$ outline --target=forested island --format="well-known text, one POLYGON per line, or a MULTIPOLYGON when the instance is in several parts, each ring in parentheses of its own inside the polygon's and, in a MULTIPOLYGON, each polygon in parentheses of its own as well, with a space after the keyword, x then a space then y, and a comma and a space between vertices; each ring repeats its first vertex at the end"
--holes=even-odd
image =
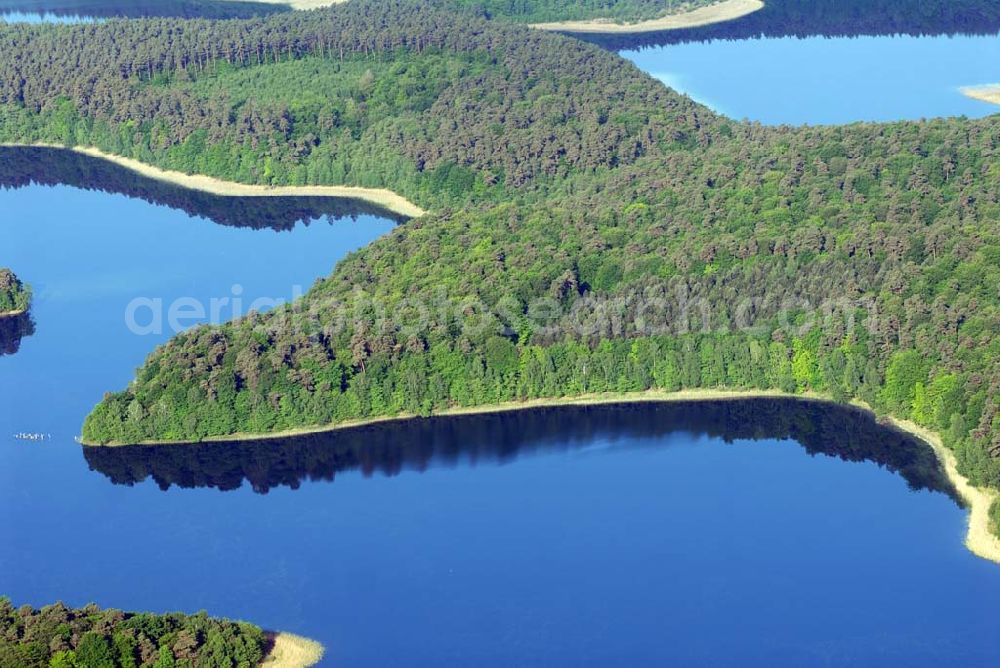
POLYGON ((368 419, 581 395, 695 388, 769 389, 855 400, 939 432, 975 485, 1000 486, 998 294, 1000 274, 1000 163, 996 162, 1000 117, 820 127, 768 127, 726 119, 672 91, 615 55, 579 41, 407 3, 355 2, 327 10, 228 22, 151 20, 80 26, 7 26, 1 28, 0 141, 88 145, 162 167, 264 185, 345 184, 394 189, 430 211, 349 257, 293 306, 181 334, 152 354, 127 390, 108 395, 87 419, 82 433, 88 443, 184 441, 322 427, 368 419))
POLYGON ((9 268, 0 268, 0 318, 21 315, 28 310, 31 300, 31 291, 30 287, 22 283, 14 273, 9 268))
POLYGON ((274 642, 260 628, 246 623, 210 618, 205 614, 135 614, 89 605, 75 610, 59 603, 37 610, 30 606, 14 607, 9 599, 0 597, 0 668, 169 668, 185 666, 206 666, 252 668, 261 665, 274 642))

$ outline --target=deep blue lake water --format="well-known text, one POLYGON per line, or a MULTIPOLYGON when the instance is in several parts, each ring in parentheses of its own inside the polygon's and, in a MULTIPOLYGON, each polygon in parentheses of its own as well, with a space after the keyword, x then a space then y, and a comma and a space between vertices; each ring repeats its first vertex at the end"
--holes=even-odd
MULTIPOLYGON (((0 185, 24 187, 0 190, 0 266, 10 266, 35 287, 32 333, 18 340, 0 327, 0 369, 0 533, 0 592, 19 604, 64 601, 154 611, 199 609, 313 637, 326 644, 330 666, 607 666, 998 665, 1000 653, 993 612, 1000 595, 1000 568, 973 556, 963 547, 964 517, 926 448, 847 410, 788 402, 594 408, 415 422, 281 442, 85 451, 73 441, 84 416, 106 390, 124 387, 147 353, 171 333, 136 335, 126 325, 127 306, 135 298, 174 300, 289 298, 329 271, 338 258, 391 229, 394 222, 372 210, 317 201, 229 200, 185 193, 77 157, 0 153, 0 185), (20 430, 53 434, 45 443, 26 443, 11 436, 20 430)), ((767 122, 814 123, 992 113, 996 109, 960 96, 956 87, 1000 80, 997 37, 776 38, 677 44, 626 54, 647 71, 725 113, 767 122)))
POLYGON ((38 185, 0 190, 3 261, 35 286, 34 333, 23 338, 16 353, 0 356, 0 532, 0 591, 17 602, 39 605, 56 600, 152 611, 203 610, 317 638, 328 647, 326 665, 363 666, 797 665, 988 664, 1000 660, 1000 642, 989 614, 1000 595, 1000 568, 972 556, 963 546, 964 518, 928 450, 852 411, 775 401, 559 411, 417 422, 275 443, 85 451, 73 441, 84 415, 106 389, 122 387, 162 335, 138 336, 125 325, 126 305, 135 298, 231 297, 239 284, 244 299, 288 296, 328 271, 337 258, 390 229, 392 221, 371 215, 301 224, 279 232, 263 225, 289 228, 289 218, 321 215, 320 204, 213 199, 171 190, 77 157, 35 154, 20 162, 7 150, 1 181, 23 185, 18 168, 75 183, 88 173, 100 176, 100 187, 171 204, 173 208, 120 194, 38 185), (29 444, 11 437, 21 431, 52 433, 49 441, 29 444))

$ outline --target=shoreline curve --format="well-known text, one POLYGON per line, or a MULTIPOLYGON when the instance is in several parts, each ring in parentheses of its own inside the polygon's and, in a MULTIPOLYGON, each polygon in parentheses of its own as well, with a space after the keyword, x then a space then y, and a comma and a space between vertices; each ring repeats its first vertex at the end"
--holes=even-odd
POLYGON ((134 159, 107 153, 95 147, 67 146, 52 143, 39 142, 35 143, 0 143, 2 148, 45 148, 65 150, 107 161, 148 178, 189 189, 225 197, 329 197, 362 200, 408 218, 417 218, 425 215, 426 211, 395 192, 387 189, 367 188, 355 186, 271 186, 244 184, 201 175, 162 169, 134 159))
POLYGON ((265 632, 271 647, 259 668, 309 668, 317 664, 324 655, 324 647, 319 643, 310 639, 284 632, 265 632))
MULTIPOLYGON (((737 391, 710 389, 691 389, 672 392, 654 391, 578 395, 570 397, 537 399, 467 407, 450 408, 433 412, 430 416, 405 413, 268 432, 240 432, 219 436, 206 437, 195 443, 221 443, 237 441, 257 441, 333 432, 389 422, 400 422, 428 417, 448 417, 502 413, 539 408, 567 406, 587 406, 607 404, 621 404, 645 402, 671 402, 744 399, 753 398, 788 398, 821 399, 818 395, 784 393, 776 390, 757 390, 737 391)), ((190 441, 150 439, 134 443, 112 441, 101 443, 89 441, 81 437, 77 442, 87 447, 124 447, 134 445, 148 446, 191 445, 190 441)))
POLYGON ((679 14, 673 14, 654 19, 633 23, 615 23, 608 19, 598 19, 552 22, 528 24, 532 28, 549 31, 574 33, 611 34, 629 34, 655 32, 693 28, 724 22, 740 18, 760 10, 766 5, 762 0, 724 0, 723 2, 699 8, 679 14))
MULTIPOLYGON (((755 398, 778 398, 833 403, 830 397, 815 393, 792 394, 776 390, 743 390, 695 389, 673 392, 655 391, 599 394, 488 405, 470 408, 450 409, 433 413, 434 417, 501 413, 536 408, 653 402, 669 402, 748 399, 755 398)), ((943 443, 937 434, 911 421, 888 417, 884 422, 923 441, 932 448, 943 470, 968 507, 966 546, 976 556, 1000 564, 1000 538, 991 532, 989 513, 991 505, 1000 495, 999 491, 975 486, 957 470, 957 461, 954 455, 943 443)), ((202 439, 207 443, 263 440, 337 431, 381 423, 419 419, 416 414, 389 416, 261 434, 238 434, 202 439)), ((191 445, 186 442, 149 440, 133 445, 191 445)), ((81 441, 85 447, 124 447, 121 443, 98 444, 81 441)), ((871 407, 860 401, 852 401, 850 405, 874 414, 871 407)))

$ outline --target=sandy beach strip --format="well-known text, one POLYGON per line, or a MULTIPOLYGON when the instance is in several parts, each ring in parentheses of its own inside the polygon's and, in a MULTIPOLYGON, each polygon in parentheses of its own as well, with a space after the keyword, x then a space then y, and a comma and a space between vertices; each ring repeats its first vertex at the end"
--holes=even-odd
POLYGON ((987 84, 987 85, 960 87, 960 92, 967 97, 986 102, 1000 105, 1000 84, 987 84))
MULTIPOLYGON (((651 402, 673 402, 752 399, 757 398, 795 399, 830 402, 829 396, 813 393, 791 394, 776 390, 691 389, 672 392, 653 390, 643 392, 595 394, 497 404, 437 411, 433 415, 437 417, 499 413, 537 408, 568 406, 586 406, 651 402)), ((926 442, 936 454, 944 472, 969 507, 968 528, 965 545, 977 556, 1000 564, 1000 538, 991 533, 989 527, 989 510, 993 501, 1000 493, 995 490, 973 486, 958 470, 955 457, 935 433, 912 422, 889 417, 887 421, 893 426, 926 442)), ((416 419, 415 415, 402 414, 263 434, 243 433, 204 439, 205 442, 249 441, 282 438, 337 431, 382 423, 416 419)), ((151 441, 134 445, 187 445, 174 441, 151 441)), ((89 447, 121 447, 126 444, 97 444, 82 442, 89 447)), ((871 407, 856 400, 850 404, 871 413, 871 407)))
MULTIPOLYGON (((263 4, 281 5, 285 5, 297 10, 307 10, 321 8, 343 3, 348 0, 251 0, 254 2, 259 2, 263 4)), ((245 1, 243 0, 232 0, 235 1, 245 1)))
POLYGON ((896 427, 913 435, 928 443, 934 450, 946 474, 969 507, 968 526, 965 544, 969 550, 978 556, 1000 564, 1000 539, 990 531, 989 525, 990 521, 989 514, 990 507, 998 495, 997 491, 972 485, 967 478, 958 472, 955 454, 945 446, 937 434, 912 422, 890 418, 890 422, 896 427))
MULTIPOLYGON (((735 391, 711 389, 692 389, 673 392, 655 391, 593 394, 559 398, 549 398, 491 404, 469 407, 450 408, 433 412, 432 417, 447 417, 501 413, 539 408, 570 406, 590 406, 606 404, 626 404, 642 402, 670 402, 747 399, 752 398, 818 398, 807 395, 790 395, 779 391, 760 390, 735 391)), ((257 441, 325 433, 385 423, 420 419, 417 414, 401 413, 395 415, 374 417, 265 433, 243 432, 201 439, 200 443, 216 443, 236 441, 257 441)), ((136 443, 94 443, 81 438, 80 443, 89 447, 123 447, 131 445, 186 445, 190 442, 152 439, 136 443)))
POLYGON ((288 633, 280 632, 276 633, 267 633, 268 639, 271 643, 271 647, 260 668, 308 668, 318 663, 324 654, 324 647, 317 642, 306 638, 288 633))
POLYGON ((728 21, 742 17, 762 9, 765 3, 760 0, 723 0, 725 1, 679 14, 675 14, 636 23, 616 23, 609 19, 600 19, 529 24, 534 28, 544 30, 577 33, 592 33, 617 34, 655 32, 698 27, 728 21))
POLYGON ((43 143, 26 144, 6 143, 1 147, 44 148, 54 148, 72 151, 111 162, 146 177, 191 189, 228 197, 329 197, 357 199, 365 201, 406 217, 419 217, 425 214, 424 210, 391 190, 350 186, 268 186, 237 183, 202 175, 191 175, 180 172, 161 169, 133 159, 110 154, 93 147, 67 147, 55 144, 43 143))

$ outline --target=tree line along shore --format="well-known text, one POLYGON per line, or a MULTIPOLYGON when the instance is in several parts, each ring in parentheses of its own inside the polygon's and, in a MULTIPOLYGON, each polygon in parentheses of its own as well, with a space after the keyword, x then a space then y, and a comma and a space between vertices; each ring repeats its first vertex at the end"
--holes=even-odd
MULTIPOLYGON (((900 420, 885 416, 889 424, 925 442, 932 448, 941 468, 969 510, 965 543, 968 549, 981 558, 1000 563, 1000 494, 994 489, 974 485, 959 470, 954 453, 946 447, 937 433, 910 420, 900 420)), ((558 398, 515 401, 499 404, 489 404, 467 408, 450 408, 437 411, 434 415, 440 417, 471 415, 560 407, 614 405, 649 402, 734 401, 758 398, 810 398, 832 403, 831 397, 810 392, 795 394, 779 390, 733 390, 701 388, 666 392, 655 390, 639 392, 612 392, 596 395, 567 396, 558 398)), ((393 415, 322 425, 305 426, 284 431, 257 433, 239 433, 202 439, 202 443, 248 442, 290 438, 370 426, 386 422, 419 419, 417 414, 402 413, 393 415)), ((147 440, 140 443, 84 443, 89 446, 118 447, 141 445, 168 446, 176 441, 147 440)), ((867 411, 873 410, 861 400, 853 404, 867 411)))
MULTIPOLYGON (((211 194, 229 197, 324 197, 354 199, 370 203, 388 211, 406 217, 418 217, 426 212, 411 202, 389 190, 354 186, 329 186, 319 185, 279 186, 239 183, 202 175, 166 170, 129 158, 111 154, 93 147, 75 146, 67 149, 77 153, 109 162, 148 178, 211 194)), ((48 148, 63 149, 62 145, 42 142, 32 144, 0 143, 1 148, 48 148)))
MULTIPOLYGON (((539 29, 604 32, 603 25, 607 32, 641 32, 692 27, 730 20, 760 9, 764 4, 759 0, 613 0, 575 0, 569 3, 562 0, 525 0, 514 3, 503 0, 431 0, 428 4, 456 11, 470 12, 491 19, 529 24, 539 29)), ((311 10, 340 4, 347 0, 255 0, 266 4, 286 6, 296 10, 311 10)))

